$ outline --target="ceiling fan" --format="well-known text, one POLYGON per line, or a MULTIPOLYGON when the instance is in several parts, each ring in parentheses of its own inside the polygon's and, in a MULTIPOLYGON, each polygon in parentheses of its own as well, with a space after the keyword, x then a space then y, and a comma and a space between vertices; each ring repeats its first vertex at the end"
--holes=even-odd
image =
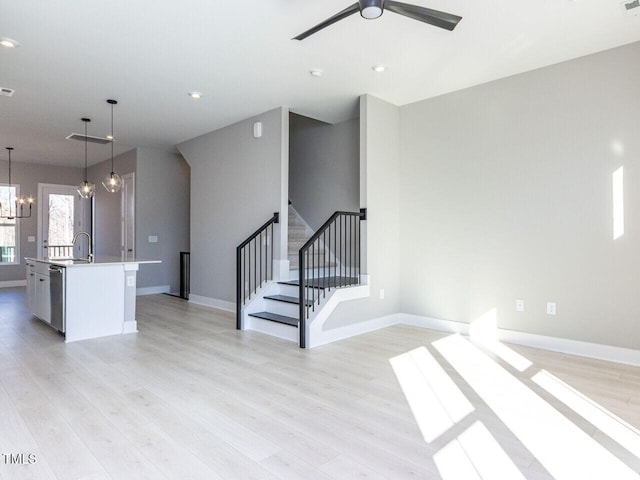
POLYGON ((302 40, 315 33, 357 12, 365 19, 375 19, 380 17, 383 13, 385 9, 398 14, 442 28, 452 31, 463 17, 443 12, 414 5, 388 0, 360 0, 357 2, 317 25, 293 38, 296 40, 302 40))

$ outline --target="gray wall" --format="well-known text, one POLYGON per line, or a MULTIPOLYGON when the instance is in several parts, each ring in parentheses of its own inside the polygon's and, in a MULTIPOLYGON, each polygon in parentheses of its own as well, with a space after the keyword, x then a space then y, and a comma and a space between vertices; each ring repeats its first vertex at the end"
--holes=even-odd
MULTIPOLYGON (((36 197, 38 193, 38 183, 45 183, 67 185, 79 185, 83 180, 84 168, 74 168, 18 162, 14 160, 19 154, 19 149, 16 150, 12 160, 12 183, 20 185, 20 194, 31 194, 36 197)), ((26 269, 23 257, 37 257, 36 243, 28 243, 28 236, 37 236, 37 206, 33 206, 31 218, 18 220, 20 232, 20 265, 0 265, 0 281, 13 281, 26 280, 26 269)), ((8 182, 8 161, 0 161, 0 180, 3 184, 8 182)))
POLYGON ((136 258, 162 260, 161 264, 140 265, 136 286, 140 288, 169 285, 172 292, 179 292, 179 251, 189 251, 190 245, 190 167, 180 154, 149 148, 138 148, 136 158, 135 212, 136 258), (158 237, 158 243, 149 243, 147 238, 151 235, 158 237))
MULTIPOLYGON (((282 211, 286 206, 287 179, 286 174, 288 153, 285 140, 288 134, 288 113, 285 109, 279 108, 180 144, 178 148, 191 167, 191 294, 229 302, 235 302, 235 249, 239 244, 277 211, 282 211), (253 138, 253 124, 257 121, 263 122, 263 134, 261 138, 253 138)), ((286 215, 282 215, 281 227, 286 229, 286 215)), ((282 252, 278 252, 275 257, 282 258, 282 252)))
POLYGON ((496 307, 499 328, 640 349, 640 274, 640 188, 640 135, 640 103, 637 98, 640 81, 640 42, 631 45, 471 88, 401 108, 400 216, 401 220, 401 311, 467 323, 496 307), (612 239, 612 172, 624 165, 626 232, 620 239, 612 239), (557 316, 545 315, 547 301, 557 302, 557 316), (525 300, 525 313, 515 312, 515 299, 525 300))
POLYGON ((290 114, 289 173, 289 198, 297 212, 301 215, 312 229, 317 230, 336 210, 359 211, 359 119, 348 120, 334 125, 295 114, 290 114))
POLYGON ((366 94, 361 98, 360 113, 361 142, 360 147, 360 205, 367 208, 367 220, 361 223, 363 230, 363 272, 370 275, 371 296, 365 299, 346 302, 339 305, 324 325, 326 329, 336 328, 369 319, 397 313, 400 309, 399 274, 399 209, 399 155, 400 115, 398 107, 366 94), (384 299, 380 299, 380 289, 384 290, 384 299))
MULTIPOLYGON (((121 193, 108 193, 101 184, 104 177, 111 172, 111 161, 110 159, 89 168, 89 178, 96 184, 95 203, 95 216, 94 220, 95 232, 95 254, 107 256, 121 256, 121 193)), ((121 176, 128 173, 136 172, 136 162, 137 150, 133 149, 114 158, 114 171, 121 176)))

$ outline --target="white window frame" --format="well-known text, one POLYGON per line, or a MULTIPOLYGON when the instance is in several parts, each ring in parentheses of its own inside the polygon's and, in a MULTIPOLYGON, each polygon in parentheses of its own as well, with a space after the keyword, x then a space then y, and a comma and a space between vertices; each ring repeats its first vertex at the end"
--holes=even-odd
MULTIPOLYGON (((4 262, 0 261, 0 267, 5 266, 13 266, 21 264, 20 257, 20 223, 17 218, 14 224, 5 223, 5 219, 0 219, 0 226, 14 226, 15 230, 16 245, 15 246, 15 262, 4 262)), ((15 192, 16 198, 20 195, 20 186, 17 184, 12 184, 11 187, 15 188, 15 192)), ((10 184, 0 183, 0 187, 9 187, 10 184)), ((3 211, 6 211, 7 206, 3 205, 3 211)))

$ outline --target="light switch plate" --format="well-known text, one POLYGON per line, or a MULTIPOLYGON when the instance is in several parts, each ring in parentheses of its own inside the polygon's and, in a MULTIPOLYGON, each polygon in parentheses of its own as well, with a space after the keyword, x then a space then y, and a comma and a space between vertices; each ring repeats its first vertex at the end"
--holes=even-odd
POLYGON ((130 287, 135 287, 135 277, 133 276, 127 276, 127 286, 130 287))

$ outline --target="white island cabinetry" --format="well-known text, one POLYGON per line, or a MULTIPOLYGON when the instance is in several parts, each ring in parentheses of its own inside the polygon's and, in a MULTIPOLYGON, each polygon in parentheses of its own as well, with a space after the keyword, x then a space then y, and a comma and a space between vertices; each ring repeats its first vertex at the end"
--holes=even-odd
POLYGON ((31 312, 46 323, 50 323, 50 298, 49 265, 45 263, 36 262, 29 260, 27 264, 27 297, 28 307, 31 312))
POLYGON ((51 323, 51 308, 52 300, 56 301, 50 297, 49 267, 63 269, 64 297, 61 303, 65 320, 61 330, 65 335, 65 341, 70 342, 112 335, 137 332, 137 323, 135 317, 136 291, 136 276, 140 263, 159 263, 159 261, 146 261, 142 260, 124 261, 118 259, 98 258, 93 262, 73 260, 56 260, 27 258, 27 295, 29 308, 34 315, 47 323, 51 323))

